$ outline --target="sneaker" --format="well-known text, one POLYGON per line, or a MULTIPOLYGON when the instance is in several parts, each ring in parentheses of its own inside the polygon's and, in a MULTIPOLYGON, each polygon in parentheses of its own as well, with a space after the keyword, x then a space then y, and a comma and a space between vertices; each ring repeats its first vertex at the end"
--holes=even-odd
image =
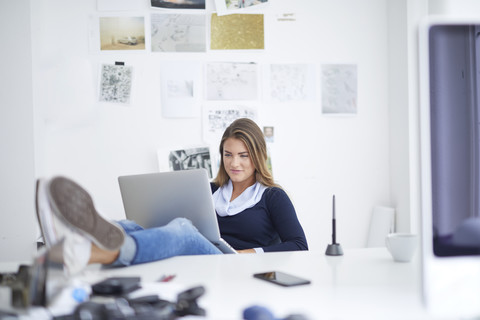
POLYGON ((72 232, 64 237, 62 252, 63 263, 65 267, 65 271, 69 276, 75 275, 81 272, 88 264, 90 259, 91 253, 91 241, 82 235, 76 232, 72 232))
POLYGON ((45 245, 48 251, 55 255, 56 259, 63 262, 67 276, 77 274, 87 266, 91 252, 91 241, 63 223, 52 211, 48 197, 48 180, 44 179, 38 179, 36 183, 36 195, 35 200, 37 217, 40 227, 45 245), (61 248, 59 252, 58 248, 61 248))
POLYGON ((52 212, 48 198, 47 191, 48 185, 48 181, 45 179, 38 179, 36 183, 36 193, 35 200, 37 219, 41 229, 42 235, 45 245, 48 249, 52 248, 55 244, 65 237, 65 234, 72 232, 59 221, 52 212))
POLYGON ((48 197, 48 202, 53 213, 64 225, 90 240, 101 249, 112 251, 119 250, 124 241, 125 234, 122 228, 114 223, 110 222, 105 219, 96 211, 91 196, 79 185, 70 179, 63 177, 55 177, 49 181, 47 188, 45 192, 48 197))

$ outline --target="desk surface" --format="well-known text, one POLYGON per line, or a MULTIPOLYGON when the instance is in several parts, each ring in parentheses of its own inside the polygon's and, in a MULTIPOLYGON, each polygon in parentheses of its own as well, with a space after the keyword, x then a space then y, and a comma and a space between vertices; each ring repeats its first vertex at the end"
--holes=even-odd
POLYGON ((206 294, 199 299, 199 305, 207 310, 207 319, 232 320, 242 319, 242 310, 253 305, 259 305, 269 308, 279 319, 292 314, 302 314, 312 320, 323 319, 430 319, 421 302, 421 289, 420 268, 418 255, 411 263, 395 263, 385 248, 346 249, 344 256, 336 257, 327 256, 322 252, 291 252, 255 254, 203 256, 181 256, 157 262, 116 269, 105 269, 98 272, 89 269, 83 277, 91 282, 109 276, 141 276, 143 282, 152 282, 167 274, 176 274, 174 282, 186 288, 202 285, 206 288, 206 294), (253 273, 269 271, 273 270, 286 272, 311 280, 311 285, 284 288, 252 277, 253 273))

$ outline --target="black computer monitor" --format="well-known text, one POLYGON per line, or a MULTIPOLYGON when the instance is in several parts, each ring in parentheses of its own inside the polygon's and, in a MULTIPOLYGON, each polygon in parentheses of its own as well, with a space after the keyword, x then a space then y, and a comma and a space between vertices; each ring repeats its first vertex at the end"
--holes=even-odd
POLYGON ((431 17, 420 25, 419 46, 421 161, 422 263, 422 285, 425 304, 432 313, 444 316, 471 317, 480 315, 480 219, 479 215, 480 147, 480 102, 480 20, 457 19, 450 17, 431 17))

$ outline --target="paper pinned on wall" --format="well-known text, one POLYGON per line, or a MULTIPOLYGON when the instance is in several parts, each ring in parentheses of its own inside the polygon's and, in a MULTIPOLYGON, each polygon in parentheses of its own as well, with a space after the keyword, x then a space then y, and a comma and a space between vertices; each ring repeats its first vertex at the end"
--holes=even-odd
POLYGON ((145 28, 145 17, 140 15, 138 16, 132 16, 130 12, 116 12, 114 16, 110 15, 104 15, 100 16, 95 14, 89 15, 88 26, 88 45, 90 53, 95 54, 102 52, 129 51, 136 52, 144 52, 146 47, 145 28))
POLYGON ((206 27, 205 14, 151 14, 151 44, 152 52, 206 52, 206 27))
POLYGON ((256 63, 243 63, 213 62, 206 65, 206 78, 207 100, 257 100, 259 91, 258 84, 258 67, 256 63))
POLYGON ((133 67, 117 64, 111 65, 103 64, 101 70, 99 96, 99 101, 126 105, 130 104, 133 73, 133 67))
MULTIPOLYGON (((99 50, 103 51, 128 50, 145 50, 145 27, 144 23, 145 19, 143 16, 106 16, 98 17, 98 23, 93 23, 94 26, 98 25, 99 42, 97 42, 97 49, 100 44, 99 50)), ((90 34, 90 37, 96 38, 96 34, 90 34)))
POLYGON ((269 143, 273 143, 274 141, 274 127, 272 126, 265 126, 263 127, 263 131, 265 138, 266 142, 269 143))
POLYGON ((205 9, 205 0, 151 0, 150 2, 152 8, 171 9, 205 9))
POLYGON ((264 49, 264 14, 236 14, 221 16, 219 16, 215 13, 211 15, 210 38, 210 48, 213 50, 232 50, 255 49, 264 49))
POLYGON ((271 64, 269 67, 269 72, 270 100, 277 102, 312 102, 315 100, 316 92, 316 66, 313 64, 271 64))
POLYGON ((265 9, 268 5, 269 0, 215 0, 215 7, 218 15, 224 15, 238 13, 258 13, 265 9))
POLYGON ((166 149, 161 149, 157 150, 159 170, 160 172, 171 171, 187 170, 203 168, 207 170, 209 178, 212 178, 213 174, 210 148, 207 146, 197 146, 197 147, 166 149))
POLYGON ((203 111, 203 119, 202 124, 204 141, 212 145, 218 145, 225 130, 233 121, 239 118, 249 118, 255 121, 256 117, 256 111, 254 108, 245 106, 204 106, 203 111))
POLYGON ((328 64, 326 65, 322 65, 321 77, 322 91, 322 113, 327 114, 357 114, 357 66, 353 64, 328 64))
POLYGON ((202 91, 202 63, 179 61, 168 61, 161 63, 161 104, 162 116, 166 118, 196 118, 200 117, 201 111, 200 99, 202 91))

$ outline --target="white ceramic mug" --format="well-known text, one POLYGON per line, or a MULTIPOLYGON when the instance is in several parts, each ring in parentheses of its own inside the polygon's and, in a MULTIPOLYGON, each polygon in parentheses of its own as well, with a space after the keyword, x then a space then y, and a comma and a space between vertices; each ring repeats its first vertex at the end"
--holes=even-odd
POLYGON ((398 262, 409 262, 412 258, 416 250, 417 246, 417 235, 409 233, 392 233, 387 235, 385 240, 387 248, 391 254, 394 260, 398 262))

